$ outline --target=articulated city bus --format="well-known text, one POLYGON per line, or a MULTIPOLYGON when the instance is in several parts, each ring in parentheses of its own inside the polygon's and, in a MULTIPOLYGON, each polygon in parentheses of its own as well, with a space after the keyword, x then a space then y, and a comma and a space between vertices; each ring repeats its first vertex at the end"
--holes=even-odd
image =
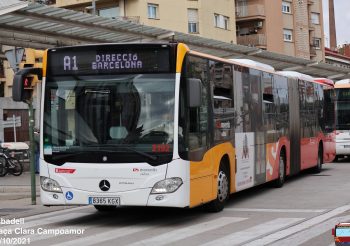
POLYGON ((336 150, 337 160, 339 157, 350 156, 350 82, 349 78, 344 80, 338 81, 335 84, 336 100, 335 98, 336 120, 336 135, 335 139, 336 143, 336 150))
POLYGON ((279 74, 265 66, 220 58, 192 51, 183 43, 163 44, 106 44, 47 49, 44 59, 42 88, 41 139, 40 175, 41 179, 41 200, 44 205, 93 205, 99 210, 107 210, 121 205, 138 206, 195 207, 204 204, 212 211, 222 211, 229 194, 271 181, 278 187, 282 186, 287 176, 299 173, 303 169, 312 168, 319 173, 323 163, 332 161, 335 154, 324 144, 325 135, 333 130, 326 126, 327 118, 323 85, 307 78, 290 77, 279 74))

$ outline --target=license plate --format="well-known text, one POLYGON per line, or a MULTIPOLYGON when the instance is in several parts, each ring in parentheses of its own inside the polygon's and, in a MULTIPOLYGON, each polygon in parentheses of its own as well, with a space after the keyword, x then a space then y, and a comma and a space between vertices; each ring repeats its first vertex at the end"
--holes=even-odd
POLYGON ((120 206, 120 197, 89 197, 89 204, 96 205, 109 205, 120 206))

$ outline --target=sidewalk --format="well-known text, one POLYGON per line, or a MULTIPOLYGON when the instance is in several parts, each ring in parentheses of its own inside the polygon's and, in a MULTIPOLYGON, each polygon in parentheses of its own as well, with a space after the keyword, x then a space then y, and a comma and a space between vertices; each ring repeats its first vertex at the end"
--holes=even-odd
MULTIPOLYGON (((17 177, 9 174, 3 177, 0 177, 0 195, 7 194, 12 194, 14 195, 18 193, 28 194, 30 198, 31 196, 31 176, 30 172, 23 172, 22 175, 18 176, 17 177)), ((39 188, 40 182, 40 178, 38 174, 36 174, 36 186, 38 193, 40 190, 40 186, 39 188)))
POLYGON ((72 207, 61 206, 47 207, 41 205, 40 196, 40 178, 38 174, 36 174, 36 205, 32 205, 31 196, 31 176, 30 172, 24 172, 23 174, 17 177, 12 175, 7 175, 4 177, 0 177, 0 218, 21 218, 33 215, 45 213, 64 209, 68 209, 72 207))

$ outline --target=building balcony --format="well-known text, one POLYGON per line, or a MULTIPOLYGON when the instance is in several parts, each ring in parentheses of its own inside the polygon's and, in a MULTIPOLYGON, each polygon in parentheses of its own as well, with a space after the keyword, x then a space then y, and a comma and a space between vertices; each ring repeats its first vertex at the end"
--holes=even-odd
POLYGON ((262 48, 266 48, 267 45, 266 36, 265 34, 251 34, 253 35, 249 35, 237 36, 237 44, 254 47, 262 48))
POLYGON ((56 0, 36 0, 35 2, 42 4, 48 5, 52 5, 56 4, 56 0))
POLYGON ((243 6, 236 6, 236 22, 238 22, 250 20, 264 20, 265 18, 265 10, 264 5, 260 4, 249 4, 251 5, 243 6))
POLYGON ((138 24, 140 23, 140 16, 120 16, 118 17, 112 17, 112 19, 119 20, 127 21, 132 22, 138 24))

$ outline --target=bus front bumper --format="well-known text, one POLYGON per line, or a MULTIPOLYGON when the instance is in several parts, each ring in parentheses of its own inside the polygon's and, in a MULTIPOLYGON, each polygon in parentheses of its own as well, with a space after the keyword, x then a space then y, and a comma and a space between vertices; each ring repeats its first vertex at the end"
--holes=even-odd
POLYGON ((112 205, 108 203, 112 200, 117 202, 119 206, 148 206, 171 207, 188 207, 188 195, 185 188, 187 184, 183 184, 174 193, 156 194, 151 194, 151 188, 138 189, 134 190, 114 193, 110 192, 92 192, 63 187, 62 188, 62 193, 44 191, 41 187, 40 195, 41 193, 41 200, 42 204, 47 206, 64 205, 112 205), (106 204, 94 204, 94 201, 98 201, 101 198, 99 202, 107 202, 106 204))

